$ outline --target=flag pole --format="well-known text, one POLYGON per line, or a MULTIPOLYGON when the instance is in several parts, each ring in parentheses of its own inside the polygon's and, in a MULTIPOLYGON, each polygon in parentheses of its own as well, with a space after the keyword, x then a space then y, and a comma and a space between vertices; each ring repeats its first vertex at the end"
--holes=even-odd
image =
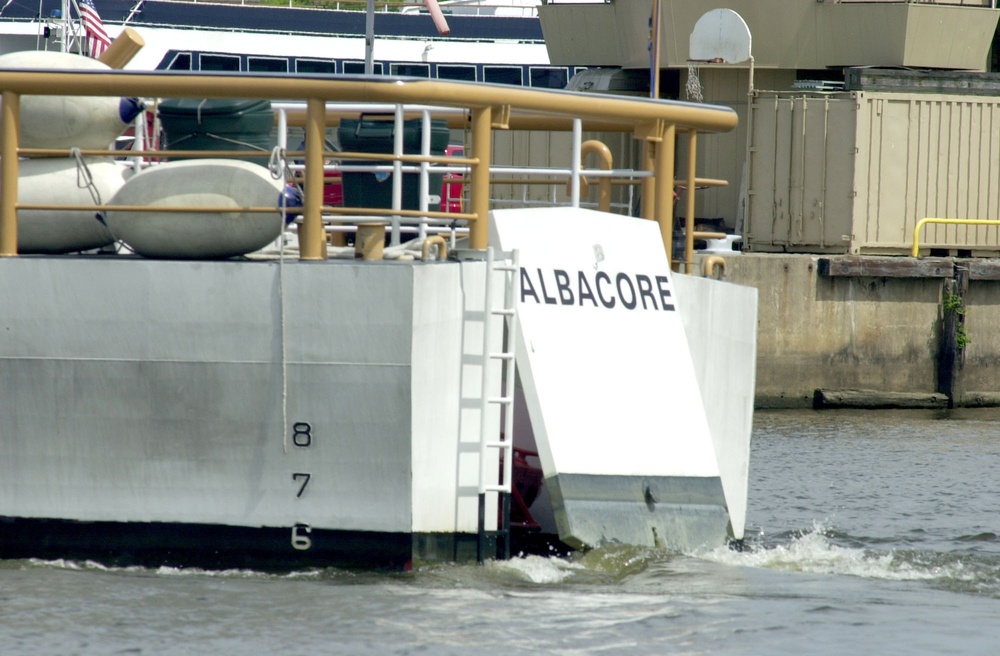
POLYGON ((69 51, 69 42, 71 23, 71 0, 62 0, 62 6, 60 18, 63 24, 63 37, 61 43, 61 51, 65 53, 69 51))
POLYGON ((374 0, 367 0, 366 11, 366 47, 365 70, 365 75, 372 75, 374 71, 373 51, 374 39, 374 0))

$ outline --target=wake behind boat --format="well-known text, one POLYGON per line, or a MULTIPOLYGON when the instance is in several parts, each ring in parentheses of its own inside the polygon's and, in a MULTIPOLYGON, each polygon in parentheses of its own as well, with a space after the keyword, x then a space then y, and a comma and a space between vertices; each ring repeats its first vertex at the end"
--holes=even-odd
POLYGON ((755 363, 756 290, 672 271, 673 153, 677 131, 708 134, 734 128, 734 113, 721 107, 407 78, 72 70, 0 69, 3 98, 0 197, 0 401, 0 556, 90 557, 104 562, 294 568, 321 565, 406 568, 416 560, 506 557, 523 549, 577 548, 618 542, 684 552, 743 538, 755 363), (32 147, 17 140, 28 98, 102 97, 119 98, 274 99, 277 144, 261 165, 260 153, 214 145, 188 150, 116 150, 32 147), (70 203, 29 200, 18 187, 19 176, 41 155, 71 159, 85 188, 92 157, 137 167, 116 193, 70 203), (646 167, 586 171, 586 177, 641 188, 643 217, 614 213, 605 201, 585 207, 582 130, 631 134, 646 152, 646 167), (84 209, 109 228, 120 248, 61 255, 21 255, 20 228, 32 214, 84 209), (493 142, 508 131, 530 130, 569 134, 560 169, 494 167, 493 142), (497 207, 490 190, 533 178, 563 189, 548 206, 497 207), (463 212, 435 211, 435 174, 456 170, 467 190, 463 212), (374 199, 377 185, 390 185, 389 204, 325 204, 326 176, 340 171, 347 198, 374 199), (354 150, 329 151, 328 131, 339 125, 343 135, 361 137, 354 150), (272 225, 275 232, 232 246, 240 225, 272 225), (464 155, 448 157, 430 135, 441 126, 464 155), (303 150, 290 150, 285 132, 302 129, 303 150), (288 202, 288 187, 301 187, 302 205, 288 202), (413 198, 403 194, 407 176, 418 181, 413 198), (388 151, 365 140, 388 134, 388 151), (209 179, 206 166, 229 172, 209 179), (361 130, 374 111, 380 123, 361 130))

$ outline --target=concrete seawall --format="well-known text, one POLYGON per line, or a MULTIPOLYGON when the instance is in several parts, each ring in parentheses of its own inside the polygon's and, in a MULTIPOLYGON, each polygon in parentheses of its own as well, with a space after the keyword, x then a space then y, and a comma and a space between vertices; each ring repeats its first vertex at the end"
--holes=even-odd
POLYGON ((1000 260, 943 257, 926 258, 776 254, 740 254, 726 257, 725 279, 759 289, 756 406, 760 408, 825 407, 938 407, 1000 405, 1000 304, 1000 260))

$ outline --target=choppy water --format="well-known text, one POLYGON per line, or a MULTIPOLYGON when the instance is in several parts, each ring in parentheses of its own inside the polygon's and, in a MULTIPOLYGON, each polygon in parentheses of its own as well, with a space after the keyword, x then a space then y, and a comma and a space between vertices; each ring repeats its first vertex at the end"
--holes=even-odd
POLYGON ((943 413, 916 411, 757 413, 753 448, 748 524, 754 527, 751 552, 718 551, 680 556, 633 549, 600 550, 568 559, 529 558, 485 565, 436 565, 401 574, 361 574, 327 570, 280 576, 255 573, 133 569, 109 570, 90 563, 18 561, 0 562, 0 654, 433 654, 906 654, 995 654, 1000 649, 1000 412, 980 410, 943 413))

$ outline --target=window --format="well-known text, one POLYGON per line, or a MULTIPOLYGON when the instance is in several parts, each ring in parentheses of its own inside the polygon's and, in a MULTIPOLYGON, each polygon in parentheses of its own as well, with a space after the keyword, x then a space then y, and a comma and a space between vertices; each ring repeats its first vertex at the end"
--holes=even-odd
POLYGON ((207 54, 201 54, 199 57, 199 70, 206 71, 217 71, 236 72, 240 71, 240 56, 207 54))
POLYGON ((555 89, 560 89, 564 88, 568 80, 568 76, 567 69, 563 67, 530 67, 530 86, 535 87, 555 89))
POLYGON ((192 55, 188 53, 169 52, 164 58, 158 69, 163 70, 192 70, 192 55))
POLYGON ((288 63, 287 59, 252 57, 248 57, 248 72, 265 72, 284 73, 288 72, 288 63))
POLYGON ((521 86, 523 83, 522 69, 518 67, 484 66, 484 79, 485 83, 516 85, 521 86))
POLYGON ((295 66, 296 71, 300 73, 311 73, 332 74, 336 73, 336 65, 335 61, 329 60, 321 60, 301 59, 296 59, 295 66))
MULTIPOLYGON (((365 74, 365 62, 352 62, 345 61, 343 64, 343 74, 365 74)), ((382 74, 382 63, 378 62, 373 62, 373 73, 377 75, 382 74)))
POLYGON ((439 79, 476 82, 476 71, 475 66, 469 65, 448 65, 438 64, 436 68, 437 72, 437 76, 439 79))
POLYGON ((390 65, 390 74, 393 75, 417 77, 430 78, 430 68, 429 64, 400 64, 394 63, 390 65))

